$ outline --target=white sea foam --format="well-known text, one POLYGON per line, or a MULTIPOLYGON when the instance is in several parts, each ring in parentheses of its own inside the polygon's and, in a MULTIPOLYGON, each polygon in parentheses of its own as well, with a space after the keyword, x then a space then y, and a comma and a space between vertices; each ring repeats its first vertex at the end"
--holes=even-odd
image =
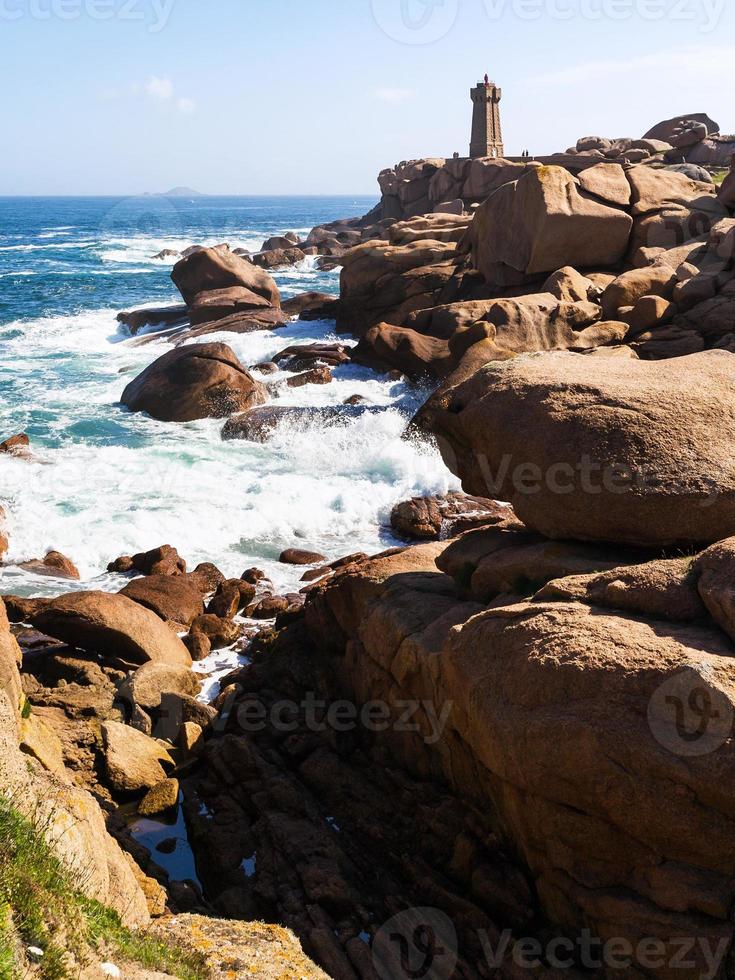
POLYGON ((26 253, 42 251, 68 251, 88 248, 97 244, 95 240, 84 240, 76 242, 68 242, 48 244, 38 244, 28 243, 6 246, 0 246, 0 252, 15 252, 26 253))
POLYGON ((156 255, 165 250, 169 250, 179 253, 193 245, 212 246, 227 242, 233 249, 242 248, 252 252, 259 251, 264 239, 262 235, 238 229, 225 235, 198 236, 194 238, 178 236, 156 237, 145 236, 118 238, 106 238, 100 248, 99 256, 103 262, 145 265, 174 265, 178 260, 178 255, 156 260, 156 255))
MULTIPOLYGON (((385 411, 354 418, 344 425, 294 424, 284 427, 265 445, 220 440, 221 420, 169 425, 126 412, 117 402, 126 383, 169 347, 163 340, 139 347, 123 341, 112 309, 90 313, 7 324, 0 329, 0 411, 0 433, 32 430, 36 461, 6 458, 0 466, 0 497, 7 509, 11 562, 38 557, 53 547, 72 557, 82 571, 81 587, 120 588, 121 581, 103 572, 111 559, 167 543, 175 545, 191 564, 212 560, 233 577, 254 564, 264 569, 280 589, 298 588, 301 571, 278 564, 279 552, 292 545, 318 550, 331 559, 357 550, 376 551, 393 542, 385 524, 395 501, 415 494, 443 492, 458 485, 432 449, 401 439, 407 416, 421 397, 407 403, 404 385, 380 380, 366 370, 349 365, 338 369, 332 385, 279 390, 281 404, 315 407, 340 404, 349 395, 360 394, 385 411)), ((247 365, 265 360, 290 343, 329 339, 331 324, 297 322, 282 330, 204 338, 224 340, 247 365)), ((0 590, 50 595, 70 586, 2 568, 0 590)))

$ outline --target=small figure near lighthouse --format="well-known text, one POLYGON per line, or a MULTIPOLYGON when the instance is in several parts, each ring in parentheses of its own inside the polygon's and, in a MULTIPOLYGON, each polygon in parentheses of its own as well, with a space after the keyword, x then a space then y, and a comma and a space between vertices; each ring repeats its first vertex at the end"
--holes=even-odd
POLYGON ((470 158, 504 157, 504 151, 499 106, 503 91, 494 84, 486 72, 484 82, 480 82, 470 91, 473 104, 473 119, 470 158))

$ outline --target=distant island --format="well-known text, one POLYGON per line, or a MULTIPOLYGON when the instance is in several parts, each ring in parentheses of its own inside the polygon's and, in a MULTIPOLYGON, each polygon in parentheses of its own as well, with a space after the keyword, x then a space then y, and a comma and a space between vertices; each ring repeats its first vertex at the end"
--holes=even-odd
POLYGON ((182 186, 184 187, 176 187, 158 196, 173 197, 202 197, 207 196, 200 192, 189 187, 182 186))
POLYGON ((205 197, 206 195, 192 188, 182 186, 173 188, 167 192, 146 192, 141 196, 146 197, 164 197, 187 198, 194 198, 205 197))

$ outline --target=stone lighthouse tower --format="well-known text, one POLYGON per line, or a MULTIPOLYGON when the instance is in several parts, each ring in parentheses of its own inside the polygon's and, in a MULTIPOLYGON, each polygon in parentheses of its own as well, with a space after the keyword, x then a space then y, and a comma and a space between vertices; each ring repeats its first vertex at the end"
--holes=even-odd
POLYGON ((470 153, 470 158, 493 157, 500 157, 504 156, 504 150, 500 119, 499 105, 502 95, 502 90, 495 85, 486 74, 484 80, 471 89, 471 99, 473 103, 473 117, 470 153))

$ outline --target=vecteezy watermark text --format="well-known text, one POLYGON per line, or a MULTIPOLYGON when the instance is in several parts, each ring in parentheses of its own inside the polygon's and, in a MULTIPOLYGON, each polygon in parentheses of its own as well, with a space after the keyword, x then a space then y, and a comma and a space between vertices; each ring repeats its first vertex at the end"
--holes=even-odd
MULTIPOLYGON (((626 974, 631 970, 682 972, 682 976, 698 976, 700 980, 714 980, 720 973, 730 946, 730 939, 716 936, 645 937, 634 942, 625 937, 600 938, 586 928, 575 936, 556 936, 545 942, 536 937, 517 937, 507 929, 493 937, 481 929, 477 934, 484 961, 493 976, 505 966, 534 974, 545 966, 557 971, 587 970, 626 974)), ((373 962, 378 976, 384 980, 448 980, 453 977, 461 952, 458 934, 453 921, 443 912, 434 908, 412 908, 395 915, 376 932, 372 945, 373 962)))
MULTIPOLYGON (((508 18, 529 22, 545 20, 567 22, 575 19, 592 22, 622 22, 639 21, 643 23, 678 22, 687 24, 700 33, 710 33, 718 28, 727 5, 727 0, 482 0, 487 21, 495 23, 508 18)), ((448 35, 458 21, 461 5, 465 0, 371 0, 373 17, 382 32, 396 42, 408 45, 425 45, 433 43, 448 35)))
POLYGON ((284 699, 267 706, 257 697, 247 698, 238 703, 235 714, 239 728, 246 733, 256 733, 267 728, 284 733, 295 732, 302 728, 315 733, 328 732, 345 733, 361 729, 365 731, 381 733, 390 730, 394 732, 415 734, 421 737, 427 745, 436 745, 441 739, 452 711, 453 702, 445 702, 439 710, 431 700, 399 700, 389 703, 376 700, 360 705, 348 700, 325 701, 319 698, 313 693, 309 693, 300 702, 284 699))
POLYGON ((0 0, 0 21, 14 22, 25 18, 38 21, 60 20, 69 22, 80 20, 84 18, 96 21, 123 21, 144 23, 151 34, 160 33, 167 25, 177 0, 0 0))

